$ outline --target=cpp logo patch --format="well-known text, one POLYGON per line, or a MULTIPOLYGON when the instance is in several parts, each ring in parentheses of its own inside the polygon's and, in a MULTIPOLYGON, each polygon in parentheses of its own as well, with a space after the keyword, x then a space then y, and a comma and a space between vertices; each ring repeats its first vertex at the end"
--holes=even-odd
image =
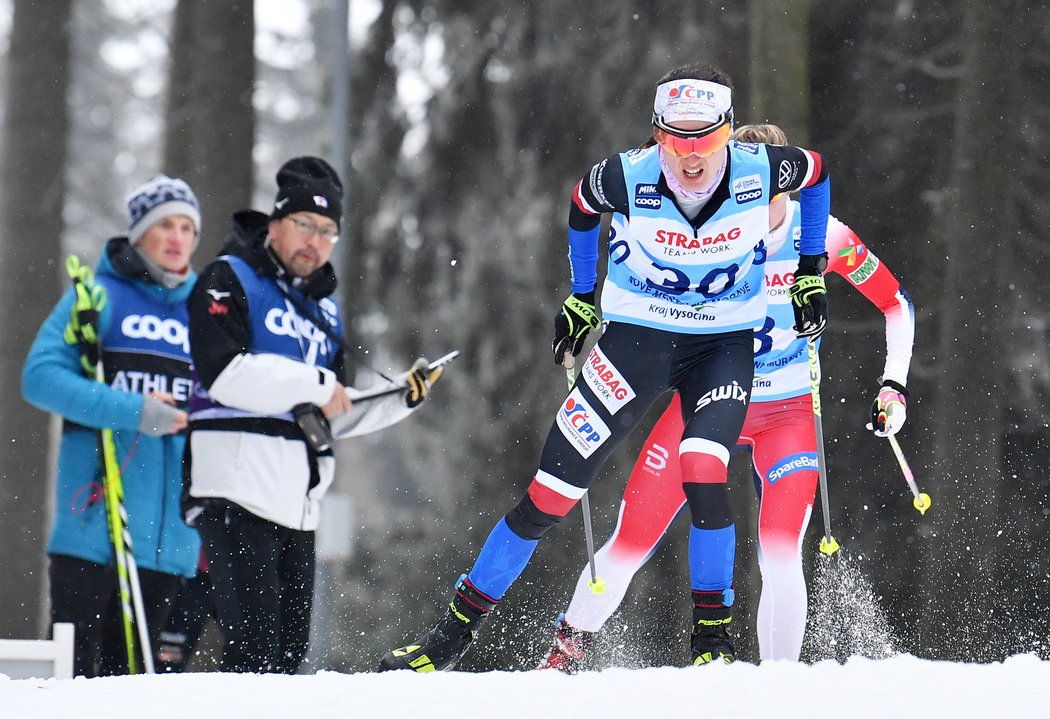
POLYGON ((815 453, 798 453, 787 457, 771 468, 767 476, 769 484, 773 485, 784 477, 795 472, 805 470, 816 471, 818 467, 817 457, 815 453))
POLYGON ((650 183, 646 183, 636 185, 634 196, 634 204, 636 207, 650 209, 660 209, 662 205, 662 197, 656 184, 650 183))
POLYGON ((558 411, 557 422, 559 429, 566 438, 584 459, 590 456, 608 439, 610 433, 606 424, 583 398, 578 388, 574 389, 565 400, 558 411))

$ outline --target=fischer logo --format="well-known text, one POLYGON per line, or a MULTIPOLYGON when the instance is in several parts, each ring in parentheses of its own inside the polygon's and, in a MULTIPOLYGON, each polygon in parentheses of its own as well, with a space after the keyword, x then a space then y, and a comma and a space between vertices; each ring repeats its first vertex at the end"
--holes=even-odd
POLYGON ((583 374, 586 381, 598 398, 613 415, 634 399, 636 395, 633 389, 615 366, 597 346, 591 352, 583 369, 583 374))
POLYGON ((603 173, 608 160, 604 160, 592 167, 589 176, 589 186, 592 193, 599 203, 605 206, 610 206, 604 192, 603 181, 603 173))
POLYGON ((787 457, 782 460, 770 470, 767 478, 770 485, 774 484, 784 477, 795 472, 809 470, 815 472, 818 468, 817 458, 815 453, 798 453, 787 457))
POLYGON ((651 469, 657 471, 661 471, 667 467, 670 453, 667 449, 658 444, 654 444, 646 451, 645 465, 651 469))
POLYGON ((741 227, 733 227, 727 232, 721 232, 716 235, 699 238, 691 237, 683 233, 659 229, 656 233, 655 242, 670 247, 686 249, 696 249, 706 246, 710 246, 737 240, 741 234, 741 227))
POLYGON ((152 341, 161 340, 173 345, 181 347, 185 353, 189 353, 188 329, 180 321, 170 318, 162 320, 156 316, 131 314, 125 317, 121 324, 121 333, 127 337, 134 339, 144 339, 152 341))
POLYGON ((572 391, 563 403, 558 413, 557 423, 561 432, 583 458, 591 456, 607 439, 610 433, 608 427, 601 418, 586 402, 578 388, 572 391))
POLYGON ((695 412, 715 402, 725 400, 732 400, 739 401, 746 404, 748 395, 747 390, 740 386, 738 382, 734 381, 731 384, 718 387, 711 390, 702 395, 696 403, 695 412))

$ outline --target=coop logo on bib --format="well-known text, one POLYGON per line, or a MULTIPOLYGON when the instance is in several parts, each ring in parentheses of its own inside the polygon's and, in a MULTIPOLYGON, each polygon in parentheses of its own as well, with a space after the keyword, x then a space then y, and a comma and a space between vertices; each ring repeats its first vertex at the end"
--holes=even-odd
POLYGON ((636 394, 619 371, 596 345, 589 356, 583 370, 583 375, 586 381, 598 398, 610 412, 614 415, 625 405, 635 398, 636 394))
POLYGON ((579 389, 574 389, 565 400, 559 410, 557 418, 558 427, 565 437, 584 458, 591 456, 607 439, 610 433, 605 423, 584 399, 579 389))
POLYGON ((185 325, 173 318, 161 319, 153 315, 142 315, 132 314, 126 316, 121 323, 121 331, 127 338, 155 341, 161 340, 165 342, 182 348, 184 352, 189 353, 188 331, 185 325))

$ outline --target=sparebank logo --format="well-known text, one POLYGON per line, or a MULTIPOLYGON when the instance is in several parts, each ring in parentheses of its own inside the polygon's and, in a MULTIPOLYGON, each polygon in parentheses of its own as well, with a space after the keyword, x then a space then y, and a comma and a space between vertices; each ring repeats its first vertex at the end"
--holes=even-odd
POLYGON ((815 471, 818 469, 817 457, 815 453, 798 453, 787 457, 771 468, 767 476, 768 481, 771 486, 784 477, 795 472, 806 470, 815 471))
POLYGON ((583 457, 588 457, 608 439, 610 433, 608 427, 597 413, 584 399, 578 387, 570 393, 559 410, 557 418, 559 429, 566 438, 583 457))
POLYGON ((130 314, 124 318, 121 324, 121 331, 124 336, 134 339, 145 339, 151 341, 161 340, 169 344, 180 347, 185 353, 189 353, 188 329, 180 321, 170 318, 162 319, 152 315, 146 315, 130 314))

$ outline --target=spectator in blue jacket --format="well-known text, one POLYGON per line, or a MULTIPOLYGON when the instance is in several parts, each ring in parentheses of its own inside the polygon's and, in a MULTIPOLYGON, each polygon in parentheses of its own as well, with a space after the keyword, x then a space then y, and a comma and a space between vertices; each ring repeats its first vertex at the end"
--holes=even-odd
POLYGON ((102 492, 103 465, 97 434, 103 427, 112 429, 123 478, 124 498, 152 645, 168 614, 180 577, 194 577, 200 546, 197 532, 185 524, 180 513, 181 467, 191 386, 187 301, 196 278, 189 259, 199 240, 200 210, 196 196, 184 181, 159 175, 128 195, 129 235, 108 240, 97 265, 95 282, 105 288, 107 300, 98 319, 105 384, 84 375, 78 348, 63 339, 74 302, 74 290, 66 292, 41 327, 29 353, 22 375, 22 392, 27 402, 63 418, 53 522, 48 547, 52 621, 75 624, 75 675, 91 676, 127 673, 128 665, 115 565, 102 492))

